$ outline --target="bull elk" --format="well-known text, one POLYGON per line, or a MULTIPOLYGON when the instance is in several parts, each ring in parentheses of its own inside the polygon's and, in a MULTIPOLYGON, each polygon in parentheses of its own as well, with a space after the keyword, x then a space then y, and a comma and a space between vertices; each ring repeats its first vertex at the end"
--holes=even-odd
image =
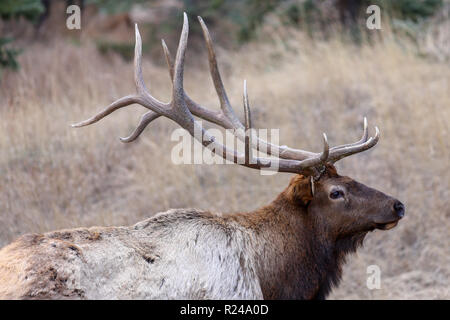
POLYGON ((221 79, 208 29, 199 17, 208 51, 210 70, 221 107, 219 111, 212 111, 193 101, 183 90, 183 71, 188 35, 188 19, 184 13, 184 22, 174 62, 166 45, 162 43, 173 86, 171 103, 158 102, 145 88, 141 67, 141 39, 136 25, 135 66, 136 94, 120 98, 94 117, 72 126, 81 127, 96 122, 120 108, 133 104, 139 104, 149 109, 142 117, 135 131, 121 141, 128 142, 135 140, 149 123, 161 116, 169 118, 193 135, 198 125, 195 116, 227 129, 248 129, 235 131, 238 139, 245 140, 245 154, 226 148, 204 130, 199 142, 216 154, 249 168, 260 170, 268 166, 276 154, 279 162, 278 171, 295 173, 286 189, 271 203, 254 211, 226 215, 192 209, 171 209, 128 227, 103 227, 81 228, 23 236, 0 251, 0 298, 79 299, 324 299, 333 287, 339 284, 346 255, 356 250, 362 243, 367 233, 376 229, 387 230, 393 228, 404 215, 405 207, 400 201, 337 173, 333 164, 337 161, 375 146, 379 139, 379 130, 370 138, 365 118, 362 138, 357 142, 330 148, 325 134, 323 151, 317 153, 272 144, 257 137, 250 138, 246 133, 252 126, 246 89, 244 84, 245 121, 243 125, 231 107, 221 79), (263 150, 272 158, 249 157, 250 149, 263 150))

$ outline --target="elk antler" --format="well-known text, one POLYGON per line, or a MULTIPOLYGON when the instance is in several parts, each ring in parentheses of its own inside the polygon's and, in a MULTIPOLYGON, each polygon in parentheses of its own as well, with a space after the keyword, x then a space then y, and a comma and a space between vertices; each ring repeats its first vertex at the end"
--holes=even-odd
POLYGON ((130 142, 135 140, 151 122, 161 116, 165 116, 178 124, 211 151, 227 160, 253 169, 276 168, 280 172, 304 173, 309 175, 317 173, 316 168, 322 167, 327 163, 333 163, 345 157, 368 149, 374 146, 379 140, 379 130, 375 126, 376 134, 368 139, 367 121, 364 117, 364 132, 362 138, 357 142, 330 148, 325 133, 323 135, 323 152, 317 153, 272 144, 256 136, 251 129, 251 119, 246 84, 244 80, 244 100, 245 124, 241 123, 230 104, 222 82, 209 32, 201 17, 198 17, 203 33, 208 51, 210 70, 214 85, 220 101, 220 111, 209 110, 193 101, 185 92, 183 86, 183 77, 185 54, 188 36, 188 20, 185 12, 183 26, 174 64, 169 51, 163 39, 162 44, 172 83, 172 101, 168 103, 163 103, 152 96, 147 90, 143 80, 141 64, 142 50, 141 38, 136 24, 135 28, 136 38, 134 63, 135 67, 135 81, 137 94, 126 96, 117 100, 96 115, 89 119, 71 126, 80 127, 92 124, 100 120, 120 108, 136 103, 150 110, 142 116, 136 129, 127 138, 120 138, 124 142, 130 142), (216 142, 214 137, 210 135, 195 121, 193 115, 227 129, 235 129, 234 133, 238 139, 245 141, 245 154, 230 150, 220 143, 216 142), (276 158, 251 157, 252 148, 263 152, 276 158), (278 165, 272 166, 272 161, 276 161, 278 165), (200 136, 194 133, 201 132, 200 136))

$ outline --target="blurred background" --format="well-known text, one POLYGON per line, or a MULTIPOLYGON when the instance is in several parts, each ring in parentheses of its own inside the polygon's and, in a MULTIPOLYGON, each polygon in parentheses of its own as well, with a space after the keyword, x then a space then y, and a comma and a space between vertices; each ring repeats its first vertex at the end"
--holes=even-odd
POLYGON ((157 119, 134 143, 122 144, 117 137, 128 135, 134 128, 144 110, 139 105, 121 109, 95 125, 80 129, 71 129, 70 124, 90 117, 117 98, 134 92, 133 69, 134 23, 138 23, 143 37, 143 70, 147 86, 153 95, 164 102, 170 99, 171 85, 160 43, 163 37, 174 55, 182 23, 182 12, 186 11, 191 21, 184 82, 186 90, 194 100, 212 109, 219 105, 209 73, 207 57, 196 15, 201 15, 207 23, 215 43, 220 69, 234 109, 242 117, 242 82, 247 79, 255 128, 280 128, 280 144, 316 151, 321 150, 321 133, 326 131, 331 145, 353 142, 361 136, 363 115, 368 117, 370 130, 378 124, 382 139, 374 149, 337 163, 339 172, 396 197, 407 205, 406 215, 397 228, 387 232, 375 231, 367 236, 364 247, 347 260, 342 283, 329 297, 336 299, 449 299, 450 257, 449 237, 450 229, 450 138, 450 0, 325 0, 281 0, 199 1, 193 0, 135 1, 89 0, 82 1, 0 0, 0 248, 24 233, 40 233, 56 229, 98 225, 129 225, 170 208, 192 207, 227 212, 252 210, 270 202, 287 186, 291 175, 262 176, 256 171, 233 165, 172 165, 170 133, 177 127, 167 119, 157 119), (372 3, 381 8, 381 30, 366 29, 367 8, 372 3), (373 263, 381 268, 381 290, 368 290, 366 268, 373 263), (66 25, 68 5, 77 4, 81 10, 81 29, 69 30, 66 25))

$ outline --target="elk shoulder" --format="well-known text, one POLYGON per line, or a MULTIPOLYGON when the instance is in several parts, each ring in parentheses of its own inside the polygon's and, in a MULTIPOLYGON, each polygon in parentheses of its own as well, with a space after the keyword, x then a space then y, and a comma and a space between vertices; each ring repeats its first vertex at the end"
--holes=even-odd
POLYGON ((247 231, 241 225, 218 214, 191 209, 168 210, 129 227, 99 227, 64 230, 42 234, 30 234, 21 237, 0 251, 0 298, 5 299, 158 299, 183 298, 190 299, 249 298, 262 298, 261 289, 257 283, 248 279, 255 279, 255 263, 247 253, 249 249, 245 247, 247 231))

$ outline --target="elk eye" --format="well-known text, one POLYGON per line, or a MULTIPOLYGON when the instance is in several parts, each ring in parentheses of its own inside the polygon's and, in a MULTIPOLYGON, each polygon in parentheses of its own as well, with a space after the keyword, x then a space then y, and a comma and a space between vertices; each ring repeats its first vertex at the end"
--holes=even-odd
POLYGON ((330 198, 333 199, 337 199, 341 197, 343 197, 343 192, 340 190, 335 190, 330 193, 330 198))

